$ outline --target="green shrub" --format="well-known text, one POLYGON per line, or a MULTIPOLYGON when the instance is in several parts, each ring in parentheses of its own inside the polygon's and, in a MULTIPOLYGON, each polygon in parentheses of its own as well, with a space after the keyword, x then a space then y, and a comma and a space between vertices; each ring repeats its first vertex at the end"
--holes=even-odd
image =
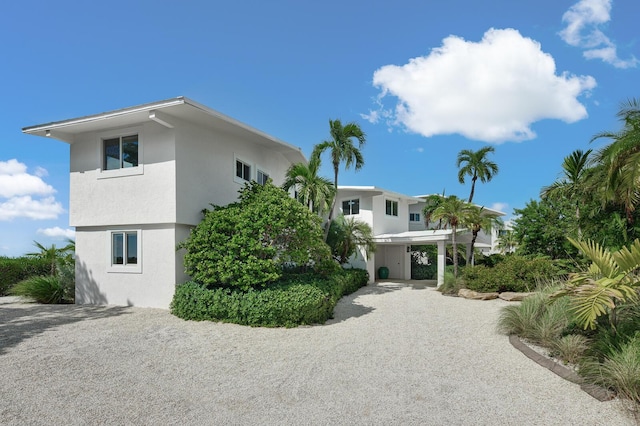
POLYGON ((481 265, 465 268, 463 272, 463 277, 467 288, 480 292, 503 292, 507 291, 522 292, 526 292, 534 290, 542 282, 549 281, 558 274, 557 269, 551 260, 544 258, 538 258, 530 259, 520 256, 511 255, 505 257, 505 259, 492 268, 481 265))
POLYGON ((218 288, 210 288, 192 281, 178 286, 171 304, 171 313, 185 320, 205 320, 236 323, 242 325, 272 327, 293 327, 304 324, 323 323, 332 316, 335 305, 342 296, 350 293, 365 285, 368 281, 367 271, 352 269, 337 272, 328 277, 311 274, 287 274, 279 281, 261 289, 218 288))
POLYGON ((324 241, 319 217, 311 212, 303 205, 289 196, 286 192, 270 183, 263 185, 253 182, 240 191, 239 201, 224 207, 216 207, 206 212, 203 221, 191 232, 190 237, 179 246, 187 250, 184 259, 186 272, 193 279, 209 286, 224 287, 237 287, 243 290, 264 287, 280 279, 286 266, 291 265, 312 270, 316 268, 327 269, 327 263, 331 258, 330 250, 324 241))
POLYGON ((461 288, 464 288, 463 282, 459 277, 457 280, 452 271, 446 270, 444 274, 444 280, 442 285, 437 288, 437 290, 444 294, 452 295, 453 294, 457 294, 461 288))
POLYGON ((60 276, 44 275, 42 276, 34 276, 20 282, 13 286, 10 290, 10 294, 30 298, 39 303, 50 304, 69 303, 73 301, 66 298, 68 294, 68 290, 60 276))
POLYGON ((493 267, 505 260, 505 255, 499 253, 495 253, 490 255, 484 255, 475 257, 475 265, 483 265, 489 267, 493 267))
POLYGON ((27 257, 14 258, 0 257, 0 296, 6 296, 10 288, 19 282, 33 276, 43 275, 47 275, 50 269, 50 265, 48 261, 42 259, 27 257))
POLYGON ((582 357, 585 352, 588 348, 588 339, 584 335, 576 334, 570 334, 562 337, 555 341, 553 345, 554 352, 557 356, 559 358, 571 364, 576 364, 582 357))

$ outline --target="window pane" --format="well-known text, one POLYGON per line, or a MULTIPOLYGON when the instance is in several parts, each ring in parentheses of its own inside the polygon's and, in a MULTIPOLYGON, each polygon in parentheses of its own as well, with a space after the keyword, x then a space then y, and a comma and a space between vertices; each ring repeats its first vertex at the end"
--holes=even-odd
POLYGON ((243 164, 243 179, 247 180, 247 181, 251 180, 251 177, 250 166, 243 164))
POLYGON ((342 202, 342 210, 344 215, 348 215, 351 214, 350 209, 350 200, 347 200, 342 202))
POLYGON ((391 202, 390 200, 386 200, 385 206, 385 210, 387 215, 391 215, 391 202))
POLYGON ((122 138, 122 168, 134 167, 138 166, 138 135, 130 135, 122 138))
POLYGON ((104 159, 103 170, 111 170, 120 168, 120 142, 119 138, 104 140, 104 159))
POLYGON ((113 233, 112 236, 112 264, 116 265, 120 265, 124 264, 123 253, 123 233, 113 233))
POLYGON ((394 216, 398 216, 398 202, 394 202, 396 201, 392 202, 393 206, 393 214, 394 216))
POLYGON ((237 160, 236 161, 236 177, 243 178, 243 163, 237 160))
POLYGON ((351 200, 351 213, 354 214, 359 214, 359 199, 354 199, 356 200, 351 200))
POLYGON ((267 180, 269 179, 269 175, 259 170, 258 169, 258 174, 257 178, 258 182, 259 183, 263 185, 266 184, 267 180))
POLYGON ((137 250, 137 233, 135 232, 125 234, 127 235, 127 264, 137 264, 138 257, 137 250))

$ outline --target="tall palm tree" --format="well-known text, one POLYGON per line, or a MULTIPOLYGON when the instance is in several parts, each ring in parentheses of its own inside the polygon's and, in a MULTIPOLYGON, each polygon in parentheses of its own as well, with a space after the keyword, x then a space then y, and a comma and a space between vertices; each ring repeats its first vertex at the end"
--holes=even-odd
POLYGON ((502 228, 502 222, 498 217, 488 214, 484 211, 484 207, 480 207, 473 205, 469 205, 464 219, 464 223, 472 232, 472 237, 470 251, 470 259, 467 259, 467 265, 474 265, 474 251, 475 245, 479 232, 483 230, 488 232, 495 228, 502 228))
POLYGON ((453 258, 454 268, 454 276, 457 277, 458 264, 457 247, 456 234, 459 226, 464 224, 465 219, 468 213, 470 204, 461 199, 453 195, 445 198, 443 202, 433 211, 432 216, 433 220, 438 220, 442 219, 451 227, 452 231, 453 258))
POLYGON ((471 192, 468 201, 470 204, 472 202, 475 190, 475 184, 478 179, 484 183, 488 182, 498 173, 499 169, 496 163, 488 159, 487 155, 494 152, 495 148, 487 146, 476 151, 465 149, 460 151, 457 158, 457 167, 459 167, 458 178, 461 184, 465 184, 465 176, 471 176, 472 180, 471 192))
MULTIPOLYGON (((442 203, 445 198, 445 192, 443 191, 442 195, 436 194, 429 195, 425 197, 425 205, 422 211, 424 218, 424 222, 426 227, 428 227, 432 220, 433 213, 438 206, 442 203)), ((440 219, 438 224, 437 229, 442 229, 442 219, 440 219)))
POLYGON ((599 151, 596 156, 596 160, 604 169, 605 185, 605 197, 611 201, 621 204, 624 208, 627 222, 630 226, 633 222, 633 212, 640 201, 640 99, 631 99, 621 104, 617 117, 623 122, 623 129, 617 132, 601 132, 593 137, 592 141, 601 138, 611 139, 612 143, 599 151))
POLYGON ((568 156, 564 158, 562 165, 563 170, 561 179, 557 180, 549 186, 542 188, 541 193, 541 198, 558 199, 569 199, 574 201, 575 207, 575 213, 578 229, 578 238, 580 239, 582 234, 580 226, 580 206, 584 198, 586 186, 586 176, 588 176, 591 161, 589 157, 592 151, 588 149, 585 153, 581 150, 575 150, 568 156))
MULTIPOLYGON (((341 163, 345 163, 345 169, 347 169, 353 164, 356 171, 360 169, 364 164, 364 159, 360 150, 364 145, 366 141, 366 136, 357 123, 353 122, 343 125, 340 120, 329 120, 331 139, 322 142, 314 148, 314 155, 320 156, 325 150, 329 150, 334 171, 334 185, 337 195, 338 181, 338 175, 341 163), (355 139, 357 146, 353 144, 355 139)), ((332 220, 332 214, 335 207, 337 197, 334 197, 329 213, 328 221, 325 231, 325 240, 326 240, 332 220)))
POLYGON ((292 188, 295 188, 298 200, 308 207, 312 211, 322 216, 328 211, 335 195, 335 188, 330 180, 318 174, 321 162, 319 155, 314 152, 311 157, 308 164, 300 163, 292 164, 287 171, 283 185, 283 189, 287 191, 292 188))

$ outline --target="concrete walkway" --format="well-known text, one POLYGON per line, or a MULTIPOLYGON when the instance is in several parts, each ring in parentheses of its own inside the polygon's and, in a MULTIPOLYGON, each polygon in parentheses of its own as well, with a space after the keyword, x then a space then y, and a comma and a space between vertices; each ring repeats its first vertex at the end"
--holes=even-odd
POLYGON ((570 383, 531 361, 510 345, 507 337, 494 332, 499 309, 509 303, 500 300, 473 301, 443 296, 425 285, 387 282, 366 287, 339 302, 335 318, 324 325, 291 329, 260 329, 227 324, 182 321, 163 310, 109 307, 45 306, 14 303, 0 304, 0 424, 119 424, 296 424, 509 425, 619 425, 634 424, 616 401, 599 402, 570 383))

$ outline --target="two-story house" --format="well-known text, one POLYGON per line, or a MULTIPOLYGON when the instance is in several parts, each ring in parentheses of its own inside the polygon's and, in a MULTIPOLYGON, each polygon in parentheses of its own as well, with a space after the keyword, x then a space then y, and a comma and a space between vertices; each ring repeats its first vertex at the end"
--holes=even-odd
MULTIPOLYGON (((426 204, 424 196, 408 196, 373 186, 340 186, 338 191, 334 216, 341 214, 354 217, 367 223, 371 226, 377 247, 376 252, 367 256, 363 253, 358 253, 350 262, 352 266, 367 269, 371 278, 376 277, 380 268, 387 267, 390 279, 407 280, 411 278, 411 246, 432 244, 437 246, 437 285, 444 283, 444 274, 446 262, 446 246, 452 244, 452 229, 434 229, 436 224, 426 224, 422 212, 426 204)), ((497 230, 490 232, 481 231, 474 246, 487 253, 495 245, 497 230)), ((471 243, 471 231, 460 229, 457 235, 457 241, 466 246, 469 252, 471 243)), ((501 216, 505 213, 492 209, 484 208, 485 215, 501 216)))
POLYGON ((167 308, 173 296, 176 284, 189 279, 184 273, 183 256, 176 246, 188 237, 191 228, 202 220, 202 211, 211 204, 224 205, 237 200, 238 192, 247 181, 265 182, 270 177, 276 185, 282 184, 287 169, 292 163, 307 162, 299 148, 295 147, 184 97, 170 99, 88 116, 27 127, 23 129, 24 133, 52 138, 70 144, 70 225, 76 228, 76 303, 127 305, 167 308))

